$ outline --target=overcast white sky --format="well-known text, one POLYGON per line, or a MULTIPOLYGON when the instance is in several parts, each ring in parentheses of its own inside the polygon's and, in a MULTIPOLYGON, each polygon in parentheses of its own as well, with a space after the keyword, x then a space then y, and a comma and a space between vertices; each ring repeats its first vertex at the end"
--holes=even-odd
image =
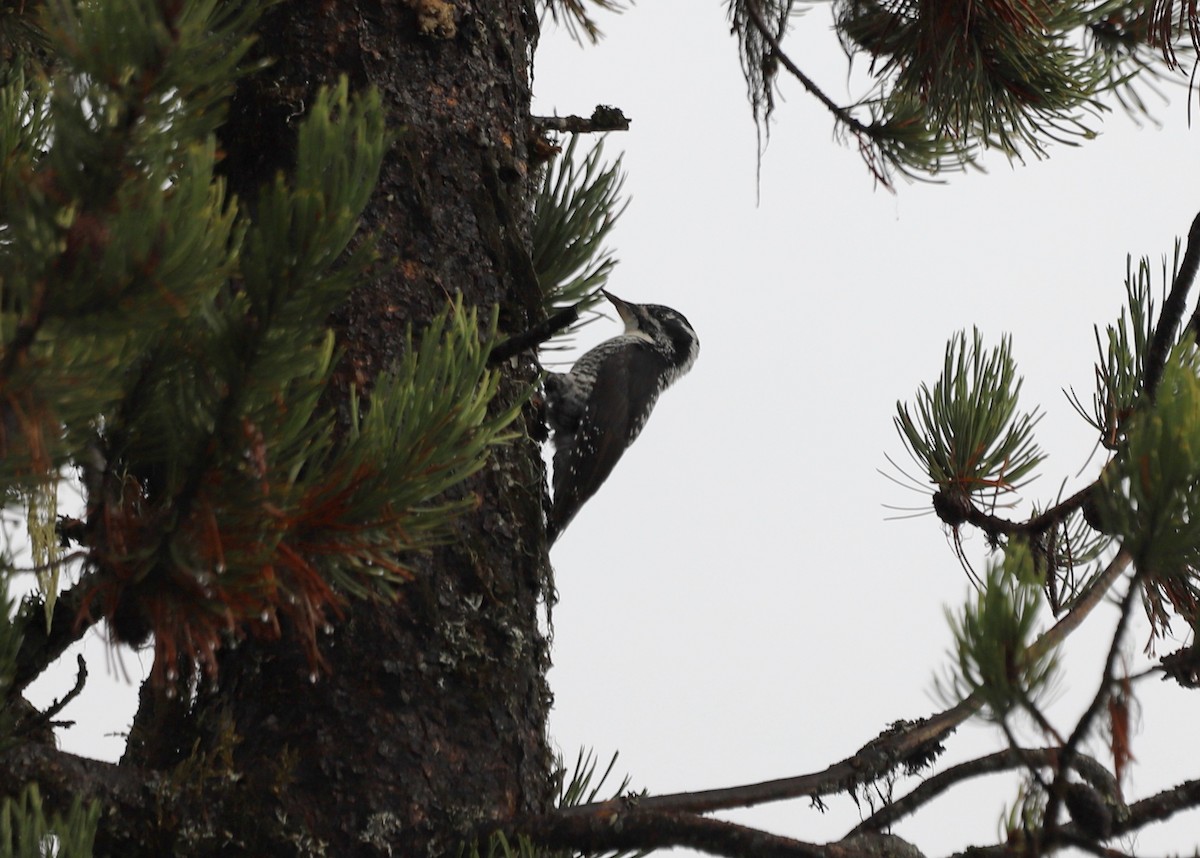
MULTIPOLYGON (((1162 130, 1111 115, 1097 141, 1016 168, 994 159, 989 174, 952 175, 946 185, 901 185, 895 195, 874 188, 856 152, 833 141, 830 115, 788 80, 762 165, 761 202, 756 203, 755 133, 722 3, 658 0, 601 20, 608 37, 597 47, 580 48, 548 25, 536 63, 537 113, 588 114, 597 103, 619 106, 633 121, 631 131, 608 138, 609 153, 624 151, 631 204, 612 239, 621 260, 609 288, 628 301, 665 303, 687 314, 702 339, 699 363, 662 401, 640 439, 553 550, 561 601, 555 611, 552 738, 570 760, 581 746, 622 753, 617 767, 653 793, 708 788, 816 771, 849 755, 895 719, 922 717, 941 708, 931 691, 951 639, 943 611, 964 599, 969 583, 935 517, 888 521, 888 505, 919 507, 929 499, 888 482, 886 454, 906 460, 892 424, 895 402, 936 379, 948 336, 977 324, 991 345, 1008 332, 1026 382, 1022 402, 1046 410, 1038 435, 1049 459, 1030 496, 1048 501, 1066 477, 1069 491, 1095 472, 1091 435, 1060 392, 1066 386, 1091 394, 1094 324, 1114 321, 1124 301, 1125 254, 1149 255, 1157 267, 1200 208, 1195 133, 1187 128, 1184 89, 1157 112, 1162 130)), ((1144 705, 1126 797, 1137 798, 1200 773, 1189 754, 1200 698, 1153 682, 1138 689, 1144 705)), ((995 838, 1003 801, 1015 795, 1012 783, 998 778, 935 804, 894 830, 932 856, 995 838)), ((112 703, 113 685, 102 682, 104 650, 93 648, 90 690, 64 716, 108 721, 65 733, 64 748, 114 758, 133 703, 112 703)), ((1107 610, 1074 637, 1054 715, 1065 732, 1094 690, 1115 611, 1107 610)), ((839 795, 823 816, 802 800, 733 816, 815 843, 843 836, 860 818, 852 801, 839 795)), ((799 20, 788 51, 836 99, 847 101, 845 64, 823 4, 799 20)), ((1144 855, 1200 847, 1200 814, 1194 813, 1122 846, 1144 855)), ((994 729, 975 724, 952 736, 943 765, 1003 744, 994 729)), ((584 346, 618 332, 616 319, 587 328, 584 346)), ((972 538, 967 545, 982 569, 983 540, 972 538)), ((70 683, 37 688, 48 702, 70 683)), ((1135 654, 1146 637, 1143 623, 1130 641, 1135 654)))

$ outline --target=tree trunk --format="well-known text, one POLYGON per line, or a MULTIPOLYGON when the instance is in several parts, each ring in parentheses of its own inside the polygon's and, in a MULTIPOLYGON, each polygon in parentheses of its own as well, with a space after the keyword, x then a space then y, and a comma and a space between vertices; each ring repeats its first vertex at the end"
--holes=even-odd
MULTIPOLYGON (((177 854, 374 856, 456 853, 460 832, 473 821, 544 809, 550 797, 550 756, 546 740, 548 646, 538 626, 539 605, 551 591, 541 520, 544 474, 538 446, 523 436, 494 452, 488 466, 463 488, 479 495, 479 507, 459 520, 453 544, 403 560, 416 574, 398 603, 352 602, 319 642, 326 669, 317 672, 286 628, 280 642, 248 641, 222 655, 218 677, 204 685, 190 713, 146 691, 125 762, 176 769, 172 783, 199 818, 175 820, 176 831, 154 846, 177 854)), ((241 84, 222 141, 229 184, 252 209, 255 189, 291 163, 296 119, 306 111, 316 87, 348 74, 352 89, 375 86, 384 94, 395 139, 365 219, 383 254, 369 285, 356 291, 333 321, 345 354, 339 375, 343 394, 352 382, 360 388, 402 352, 407 326, 418 329, 457 292, 472 306, 501 305, 501 330, 524 330, 540 311, 525 240, 529 206, 530 61, 538 27, 533 3, 425 0, 392 3, 352 0, 332 4, 302 0, 275 5, 260 25, 261 52, 275 63, 241 84)), ((498 399, 509 401, 537 371, 529 355, 504 367, 509 377, 498 399)))

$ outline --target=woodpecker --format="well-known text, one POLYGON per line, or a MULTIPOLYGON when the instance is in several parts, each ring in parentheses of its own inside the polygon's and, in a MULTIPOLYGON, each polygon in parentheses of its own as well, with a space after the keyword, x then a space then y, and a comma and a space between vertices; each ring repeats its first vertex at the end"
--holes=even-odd
POLYGON ((597 491, 628 447, 633 443, 645 425, 660 394, 691 368, 699 352, 699 339, 683 314, 661 305, 628 303, 601 289, 603 296, 613 304, 625 324, 625 332, 600 344, 579 357, 569 373, 551 373, 544 381, 547 420, 554 433, 553 485, 554 495, 547 522, 547 537, 551 545, 589 498, 597 491))

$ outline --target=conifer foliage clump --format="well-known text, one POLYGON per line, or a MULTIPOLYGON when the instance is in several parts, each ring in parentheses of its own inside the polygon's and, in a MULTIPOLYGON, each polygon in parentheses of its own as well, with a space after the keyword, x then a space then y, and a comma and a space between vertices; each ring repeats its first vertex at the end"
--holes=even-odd
MULTIPOLYGON (((495 324, 454 303, 411 343, 406 358, 338 414, 325 399, 339 354, 324 321, 374 260, 371 242, 354 238, 388 142, 380 99, 373 91, 351 96, 346 82, 321 90, 305 117, 296 117, 297 155, 293 168, 265 183, 250 209, 226 192, 215 135, 238 75, 246 73, 256 4, 196 1, 118 0, 100 3, 49 2, 29 29, 7 35, 22 51, 7 64, 0 100, 0 474, 7 499, 30 509, 42 604, 26 606, 17 621, 33 627, 44 614, 50 640, 73 638, 93 619, 109 617, 117 636, 138 644, 153 634, 157 670, 171 676, 193 664, 212 670, 223 637, 295 631, 318 666, 316 635, 351 595, 387 594, 407 576, 396 555, 432 541, 470 498, 434 504, 431 500, 479 468, 513 413, 487 414, 498 379, 485 365, 495 324), (81 476, 83 512, 71 517, 56 516, 56 489, 75 472, 81 476), (61 568, 83 569, 65 617, 54 615, 61 568)), ((11 551, 3 560, 6 580, 17 566, 11 551)), ((48 642, 44 660, 62 647, 48 642)))

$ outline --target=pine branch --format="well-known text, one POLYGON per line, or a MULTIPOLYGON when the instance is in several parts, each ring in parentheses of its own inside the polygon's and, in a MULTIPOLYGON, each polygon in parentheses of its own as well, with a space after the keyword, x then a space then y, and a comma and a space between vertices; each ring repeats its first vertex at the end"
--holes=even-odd
POLYGON ((16 796, 25 784, 36 783, 50 808, 66 813, 77 799, 85 804, 97 801, 104 809, 104 823, 97 835, 95 855, 137 854, 146 848, 147 833, 169 827, 165 821, 171 818, 169 795, 158 789, 155 779, 139 769, 79 757, 42 744, 24 743, 0 753, 0 769, 5 775, 0 795, 16 796))
POLYGON ((575 809, 509 820, 498 826, 493 822, 477 830, 476 837, 483 838, 500 831, 510 839, 523 836, 542 846, 553 849, 567 849, 588 854, 599 854, 614 850, 649 850, 674 847, 683 847, 732 858, 828 858, 860 854, 856 850, 816 845, 772 834, 755 828, 680 812, 643 809, 640 799, 623 799, 618 803, 586 806, 586 813, 575 809))
POLYGON ((1182 811, 1200 807, 1200 779, 1193 779, 1129 805, 1129 816, 1127 820, 1117 821, 1114 826, 1114 834, 1123 834, 1137 830, 1149 823, 1163 821, 1182 811))
POLYGON ((1033 430, 1041 416, 1037 411, 1023 412, 1018 408, 1022 383, 1012 357, 1010 340, 1005 336, 997 347, 985 353, 980 332, 975 330, 970 342, 963 331, 952 337, 945 352, 943 369, 932 389, 922 384, 912 408, 899 402, 894 422, 912 456, 938 487, 934 507, 948 524, 956 526, 966 520, 957 509, 974 496, 996 496, 1019 489, 1029 479, 1044 457, 1033 438, 1033 430), (939 496, 949 504, 939 508, 939 496))
POLYGON ((579 310, 587 309, 600 299, 600 292, 617 262, 613 254, 604 243, 629 203, 620 197, 623 181, 620 156, 610 164, 603 163, 603 141, 598 141, 582 159, 576 160, 576 150, 580 137, 574 136, 555 161, 546 167, 533 202, 533 222, 531 227, 532 263, 539 286, 543 311, 549 316, 565 305, 576 305, 579 310))
POLYGON ((601 11, 619 14, 626 8, 617 0, 541 0, 540 4, 555 23, 561 22, 575 41, 581 43, 585 40, 593 44, 597 43, 603 34, 588 9, 589 5, 601 11))
POLYGON ((1055 777, 1050 789, 1043 817, 1044 831, 1052 837, 1058 828, 1057 813, 1062 802, 1067 785, 1066 777, 1081 744, 1091 731, 1092 724, 1109 698, 1115 669, 1120 657, 1120 649, 1136 596, 1140 593, 1145 569, 1139 564, 1135 568, 1126 593, 1120 603, 1120 616, 1110 644, 1100 684, 1091 702, 1077 723, 1062 751, 1055 777))
POLYGON ((1065 523, 1072 514, 1085 506, 1098 484, 1093 482, 1082 488, 1069 497, 1025 521, 1014 521, 982 510, 967 496, 956 496, 956 515, 961 519, 958 523, 967 523, 979 529, 992 541, 997 541, 1001 537, 1021 536, 1036 539, 1052 529, 1065 523))
MULTIPOLYGON (((1089 526, 1111 535, 1122 529, 1125 536, 1135 535, 1132 521, 1120 524, 1104 521, 1114 510, 1103 510, 1109 494, 1097 491, 1113 479, 1111 466, 1096 480, 1062 501, 1024 521, 1013 521, 979 508, 969 490, 981 482, 981 476, 952 461, 946 465, 939 444, 942 433, 956 435, 973 426, 971 414, 979 409, 969 407, 963 429, 950 420, 962 410, 958 400, 965 398, 968 406, 973 404, 970 384, 965 392, 956 390, 947 404, 943 404, 938 391, 946 385, 946 372, 931 396, 922 391, 918 425, 902 406, 898 425, 918 463, 927 468, 939 487, 934 496, 934 509, 942 521, 955 528, 967 523, 983 531, 993 543, 1005 538, 1024 537, 1037 543, 1081 509, 1089 526)), ((1146 296, 1141 275, 1137 281, 1140 291, 1129 285, 1135 355, 1144 355, 1139 374, 1135 369, 1126 393, 1117 396, 1117 404, 1108 406, 1103 412, 1099 404, 1094 425, 1105 426, 1104 415, 1113 410, 1122 423, 1154 405, 1185 308, 1188 292, 1200 266, 1200 215, 1195 217, 1190 227, 1187 248, 1175 276, 1167 299, 1153 330, 1147 321, 1143 334, 1139 320, 1153 316, 1150 308, 1141 311, 1138 296, 1146 296), (1144 395, 1143 406, 1137 410, 1129 398, 1137 391, 1144 395)), ((1112 368, 1114 349, 1124 356, 1130 336, 1125 331, 1124 313, 1117 329, 1110 328, 1110 356, 1107 374, 1097 371, 1102 380, 1122 375, 1112 368)), ((1112 463, 1116 468, 1131 467, 1125 460, 1131 455, 1122 442, 1123 454, 1112 463)), ((1200 330, 1200 305, 1189 326, 1193 336, 1200 330)), ((1110 392, 1105 400, 1103 392, 1095 397, 1098 403, 1110 402, 1114 394, 1110 392)), ((1167 466, 1167 473, 1174 473, 1181 466, 1178 461, 1167 466)), ((990 485, 989 474, 983 473, 983 485, 990 485)), ((987 453, 991 439, 979 449, 987 453)), ((1138 491, 1148 491, 1145 485, 1137 484, 1138 491)), ((1176 447, 1168 445, 1163 456, 1176 447)), ((1009 457, 1005 457, 1005 468, 1009 467, 1009 457)))
POLYGON ((28 353, 45 321, 46 309, 47 283, 40 279, 34 286, 30 299, 28 311, 18 324, 11 341, 4 350, 2 359, 0 359, 0 379, 7 381, 12 376, 20 362, 28 353))
POLYGON ((45 711, 41 713, 40 722, 47 725, 73 700, 83 691, 88 675, 87 663, 82 654, 78 654, 76 662, 77 666, 77 674, 75 683, 69 691, 60 698, 56 699, 45 711))
POLYGON ((893 170, 909 178, 930 178, 946 168, 960 169, 972 161, 977 144, 963 134, 943 133, 930 125, 926 101, 901 93, 860 103, 872 114, 869 124, 859 120, 849 108, 838 105, 802 70, 782 48, 784 29, 793 4, 790 0, 768 0, 766 6, 778 21, 778 29, 772 28, 762 0, 730 0, 730 14, 741 45, 743 72, 747 82, 753 115, 761 137, 765 132, 774 109, 774 79, 779 65, 785 69, 832 114, 839 129, 848 132, 856 141, 861 156, 875 181, 885 188, 893 189, 893 170))
MULTIPOLYGON (((831 112, 836 122, 845 127, 860 143, 860 148, 866 156, 874 136, 872 129, 861 122, 847 109, 834 102, 788 55, 783 49, 780 40, 769 26, 756 0, 741 0, 735 4, 737 9, 743 10, 760 37, 771 50, 770 57, 762 57, 762 68, 755 73, 764 77, 758 84, 763 92, 751 94, 757 119, 760 99, 765 99, 765 120, 769 120, 773 107, 773 99, 770 95, 773 73, 763 70, 771 65, 772 61, 781 65, 812 95, 831 112)), ((891 182, 885 166, 876 164, 874 157, 866 157, 867 163, 875 179, 884 187, 891 188, 891 182)), ((750 60, 744 58, 744 68, 750 69, 750 60)))
POLYGON ((836 121, 848 127, 852 132, 869 136, 869 129, 823 92, 796 64, 783 50, 779 39, 769 26, 756 0, 743 0, 741 6, 759 34, 772 50, 774 56, 798 81, 801 85, 832 113, 836 121))
MULTIPOLYGON (((972 778, 1025 766, 1058 767, 1063 749, 1057 747, 1034 749, 1011 747, 998 752, 953 766, 928 778, 903 797, 887 804, 851 830, 847 836, 888 828, 956 785, 972 778)), ((1099 790, 1111 790, 1115 785, 1115 781, 1099 762, 1085 755, 1077 755, 1073 765, 1085 779, 1099 790)))
POLYGON ((1032 697, 1047 687, 1055 669, 1054 648, 1034 653, 1031 641, 1036 629, 1042 595, 1032 551, 1026 542, 1018 541, 1005 547, 1001 562, 989 561, 986 578, 961 609, 948 616, 953 638, 951 660, 954 665, 943 685, 940 677, 936 687, 945 700, 973 698, 979 701, 985 718, 1006 728, 1005 722, 1014 708, 1032 704, 1032 697))
POLYGON ((603 133, 613 131, 628 131, 631 121, 620 108, 598 104, 589 117, 583 117, 575 115, 546 117, 538 116, 531 117, 532 124, 539 133, 554 132, 578 134, 583 133, 603 133))
MULTIPOLYGON (((889 773, 901 761, 935 752, 940 742, 976 711, 978 705, 972 700, 967 700, 942 712, 917 722, 898 722, 900 726, 887 730, 853 755, 818 772, 726 788, 638 797, 638 807, 645 810, 701 813, 750 806, 803 797, 815 797, 841 792, 856 784, 870 781, 889 773)), ((578 807, 579 812, 590 813, 612 802, 604 802, 578 807)), ((578 809, 563 811, 569 815, 578 809)))
POLYGON ((572 305, 564 308, 526 331, 500 342, 491 349, 488 359, 488 366, 497 365, 522 352, 535 349, 577 321, 579 317, 579 305, 572 305))
MULTIPOLYGON (((1128 805, 1128 816, 1113 820, 1112 836, 1117 837, 1137 832, 1148 824, 1165 821, 1180 812, 1200 808, 1200 779, 1193 779, 1128 805)), ((1106 858, 1127 858, 1126 854, 1108 847, 1099 847, 1092 839, 1082 837, 1077 822, 1058 827, 1056 832, 1034 830, 1026 832, 1027 836, 1037 838, 1043 855, 1061 845, 1077 846, 1106 858)), ((1010 858, 1013 853, 1012 844, 1000 844, 987 847, 972 847, 966 851, 953 854, 947 858, 1010 858)))
MULTIPOLYGON (((1129 289, 1133 335, 1126 330, 1125 315, 1117 328, 1110 328, 1108 365, 1097 370, 1102 386, 1094 425, 1113 437, 1108 446, 1120 453, 1096 480, 1064 501, 1020 523, 980 510, 966 489, 980 482, 979 476, 940 454, 939 440, 944 432, 956 438, 962 430, 949 418, 958 414, 964 393, 957 391, 947 407, 942 405, 937 388, 920 403, 921 433, 902 407, 900 427, 919 463, 926 466, 939 488, 934 497, 934 512, 954 529, 967 522, 985 532, 994 543, 1016 535, 1037 542, 1081 509, 1092 529, 1124 539, 1131 550, 1156 554, 1140 558, 1152 569, 1145 581, 1149 616, 1158 629, 1167 621, 1167 601, 1190 623, 1198 591, 1190 577, 1167 580, 1153 570, 1189 564, 1187 553, 1200 531, 1193 525, 1195 504, 1200 501, 1194 490, 1194 461, 1186 440, 1189 409, 1198 396, 1194 389, 1195 356, 1187 366, 1169 365, 1190 287, 1200 266, 1200 218, 1198 214, 1190 225, 1187 247, 1156 325, 1142 274, 1129 289), (1181 373, 1169 387, 1170 399, 1165 406, 1157 394, 1167 372, 1181 373)), ((1198 305, 1188 329, 1193 340, 1200 329, 1200 309, 1198 305)), ((970 425, 977 408, 968 408, 966 427, 970 425)), ((990 440, 978 449, 988 451, 990 440)))
MULTIPOLYGON (((1187 294, 1200 268, 1200 212, 1190 226, 1185 254, 1166 300, 1163 305, 1148 355, 1145 373, 1144 389, 1148 397, 1153 401, 1185 310, 1187 294)), ((1200 303, 1193 315, 1190 326, 1194 332, 1199 331, 1200 303)))

